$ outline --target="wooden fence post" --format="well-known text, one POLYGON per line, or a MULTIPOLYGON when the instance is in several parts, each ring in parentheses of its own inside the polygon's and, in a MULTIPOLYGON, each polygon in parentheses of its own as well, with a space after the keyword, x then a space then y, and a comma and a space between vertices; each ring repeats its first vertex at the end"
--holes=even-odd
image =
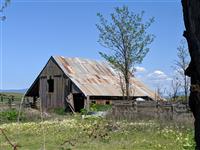
POLYGON ((173 120, 173 117, 174 113, 173 115, 174 111, 174 107, 172 103, 171 106, 171 120, 173 120))

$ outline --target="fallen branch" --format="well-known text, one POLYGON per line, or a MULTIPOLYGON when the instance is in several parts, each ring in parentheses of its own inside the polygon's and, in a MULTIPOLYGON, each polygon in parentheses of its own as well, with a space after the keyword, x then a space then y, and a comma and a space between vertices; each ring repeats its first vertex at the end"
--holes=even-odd
POLYGON ((72 140, 67 140, 62 143, 61 146, 65 145, 67 143, 71 145, 71 146, 75 146, 75 143, 71 142, 74 141, 74 142, 78 140, 76 139, 70 139, 72 140))
POLYGON ((6 140, 13 149, 13 150, 17 150, 18 147, 21 147, 17 144, 13 144, 4 131, 4 129, 0 128, 0 130, 2 134, 6 140))

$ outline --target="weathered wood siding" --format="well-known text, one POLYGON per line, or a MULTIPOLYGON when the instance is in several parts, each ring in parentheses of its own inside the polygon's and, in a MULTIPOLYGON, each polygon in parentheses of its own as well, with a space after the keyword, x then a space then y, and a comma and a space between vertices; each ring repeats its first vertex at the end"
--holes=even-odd
POLYGON ((42 72, 40 76, 40 82, 39 93, 41 100, 42 108, 46 110, 46 109, 60 107, 64 107, 65 90, 66 82, 66 78, 65 78, 63 73, 57 65, 51 60, 50 60, 42 72), (50 77, 50 75, 52 80, 53 78, 54 82, 54 92, 48 92, 48 85, 47 81, 50 77))

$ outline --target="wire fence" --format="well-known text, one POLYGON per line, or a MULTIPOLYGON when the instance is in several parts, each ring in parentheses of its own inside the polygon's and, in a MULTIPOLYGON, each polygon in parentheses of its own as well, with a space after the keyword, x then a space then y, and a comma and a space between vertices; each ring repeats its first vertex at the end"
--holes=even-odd
POLYGON ((21 97, 13 95, 9 95, 3 94, 0 93, 0 111, 7 109, 9 109, 14 108, 19 109, 21 100, 21 97))
POLYGON ((185 121, 189 122, 193 122, 193 118, 192 113, 191 113, 187 104, 182 103, 162 102, 160 103, 152 101, 139 102, 129 101, 115 101, 113 106, 112 110, 108 116, 109 117, 115 119, 124 119, 133 120, 140 119, 138 120, 145 119, 151 119, 175 121, 185 122, 185 121))

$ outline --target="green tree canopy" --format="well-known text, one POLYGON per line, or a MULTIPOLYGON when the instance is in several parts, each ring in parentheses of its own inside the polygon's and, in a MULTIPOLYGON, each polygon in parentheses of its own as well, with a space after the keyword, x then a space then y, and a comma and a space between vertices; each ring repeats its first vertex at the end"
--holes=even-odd
POLYGON ((151 34, 147 33, 147 30, 150 26, 154 20, 154 18, 147 19, 149 20, 144 23, 143 18, 144 12, 137 14, 129 10, 127 6, 121 7, 116 7, 113 14, 111 12, 111 21, 106 20, 103 15, 99 13, 97 15, 99 18, 99 24, 96 25, 99 32, 99 38, 98 42, 103 46, 111 50, 112 52, 111 54, 107 54, 102 52, 99 53, 103 58, 111 64, 113 68, 117 70, 121 73, 124 80, 124 86, 126 93, 127 98, 129 98, 130 84, 130 77, 133 73, 135 64, 141 63, 149 50, 148 45, 153 42, 154 36, 151 34))

